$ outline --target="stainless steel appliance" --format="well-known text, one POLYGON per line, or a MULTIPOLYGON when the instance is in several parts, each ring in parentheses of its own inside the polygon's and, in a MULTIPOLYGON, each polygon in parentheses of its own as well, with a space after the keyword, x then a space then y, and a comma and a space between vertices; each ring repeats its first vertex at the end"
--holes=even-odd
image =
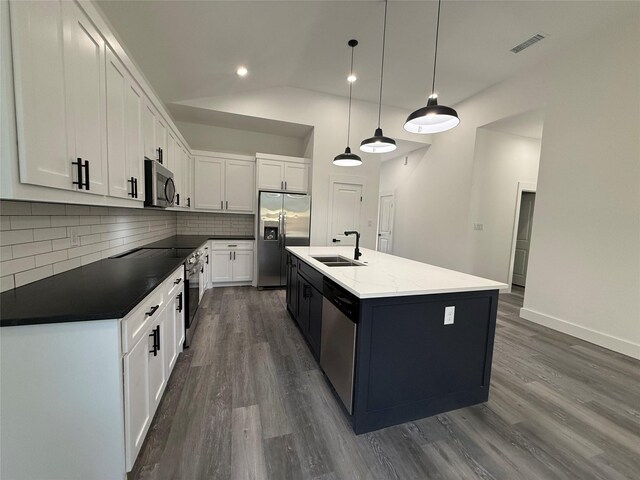
POLYGON ((282 286, 286 284, 286 261, 285 246, 308 246, 310 242, 310 209, 311 199, 310 195, 261 191, 259 195, 259 208, 257 258, 258 262, 258 287, 269 287, 282 286))
POLYGON ((162 165, 159 161, 145 158, 145 206, 161 208, 165 208, 173 205, 176 194, 175 184, 173 178, 174 176, 172 172, 162 165))
POLYGON ((341 287, 325 279, 323 286, 323 302, 321 336, 320 366, 331 383, 350 415, 353 410, 353 395, 355 356, 357 325, 359 314, 359 300, 341 287))
POLYGON ((189 347, 192 341, 199 317, 196 314, 199 304, 200 298, 200 290, 201 272, 203 269, 202 251, 198 250, 185 262, 185 287, 186 301, 185 332, 185 340, 184 347, 189 347))
POLYGON ((198 320, 196 313, 198 309, 200 298, 200 276, 204 266, 204 262, 203 252, 199 250, 171 248, 139 248, 111 258, 146 258, 153 257, 186 258, 184 265, 185 271, 184 308, 186 312, 185 317, 185 341, 184 346, 187 347, 191 344, 198 320))

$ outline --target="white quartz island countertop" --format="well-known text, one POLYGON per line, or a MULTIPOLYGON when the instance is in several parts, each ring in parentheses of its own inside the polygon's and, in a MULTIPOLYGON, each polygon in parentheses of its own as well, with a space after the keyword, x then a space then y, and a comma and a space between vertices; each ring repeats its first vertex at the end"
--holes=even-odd
POLYGON ((354 247, 312 247, 287 247, 287 250, 359 298, 374 298, 449 293, 471 291, 494 290, 509 287, 503 283, 415 261, 363 248, 360 249, 362 255, 358 261, 362 266, 329 267, 312 257, 317 256, 328 256, 337 255, 345 257, 353 261, 354 247))

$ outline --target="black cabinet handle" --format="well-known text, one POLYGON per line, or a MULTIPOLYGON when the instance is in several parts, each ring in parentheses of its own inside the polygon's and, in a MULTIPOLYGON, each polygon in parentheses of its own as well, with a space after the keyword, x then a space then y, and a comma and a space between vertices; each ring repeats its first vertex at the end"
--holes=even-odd
POLYGON ((157 148, 158 156, 158 162, 161 164, 163 164, 163 149, 160 147, 157 148))
POLYGON ((191 205, 191 200, 189 196, 187 199, 187 206, 190 207, 191 205))
POLYGON ((180 203, 180 195, 178 192, 176 195, 176 205, 178 205, 179 207, 180 203))
POLYGON ((161 347, 160 330, 160 326, 159 324, 156 328, 157 332, 157 351, 160 351, 161 347))
POLYGON ((90 190, 90 186, 89 167, 89 162, 87 159, 84 163, 85 175, 84 182, 85 188, 86 190, 90 190))
POLYGON ((158 309, 159 307, 159 305, 154 305, 149 312, 146 312, 146 315, 149 316, 153 316, 158 309))
POLYGON ((78 156, 77 161, 73 162, 72 161, 72 165, 75 165, 77 169, 77 181, 75 181, 71 182, 75 185, 78 185, 79 190, 83 188, 82 171, 82 159, 78 156))
POLYGON ((180 284, 180 283, 182 280, 182 278, 179 278, 174 281, 174 285, 176 285, 180 284))
POLYGON ((334 238, 332 240, 333 243, 340 243, 341 241, 341 240, 334 238))
POLYGON ((228 211, 229 206, 228 208, 228 201, 226 201, 225 204, 226 206, 225 207, 228 211))
POLYGON ((138 198, 138 179, 136 178, 134 178, 135 197, 136 198, 138 198))
POLYGON ((206 258, 206 263, 208 266, 209 262, 209 256, 207 253, 206 258))
POLYGON ((178 312, 182 312, 183 308, 183 294, 184 293, 180 292, 177 297, 178 303, 177 310, 178 312))
POLYGON ((132 197, 132 198, 136 198, 135 185, 136 181, 135 183, 136 178, 132 177, 126 182, 131 183, 131 191, 128 195, 132 197))
POLYGON ((154 356, 157 356, 157 353, 159 349, 159 342, 158 335, 159 331, 156 327, 156 329, 153 329, 151 334, 148 335, 153 338, 152 350, 149 351, 149 353, 153 353, 154 356))
POLYGON ((303 287, 303 298, 305 299, 311 297, 310 285, 306 284, 304 284, 303 287))

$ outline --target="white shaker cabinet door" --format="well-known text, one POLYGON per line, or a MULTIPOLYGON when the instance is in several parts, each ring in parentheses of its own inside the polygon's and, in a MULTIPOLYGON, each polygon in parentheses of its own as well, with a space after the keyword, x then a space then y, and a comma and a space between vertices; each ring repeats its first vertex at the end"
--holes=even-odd
POLYGON ((176 347, 176 341, 178 319, 178 313, 177 309, 178 303, 176 291, 176 295, 167 299, 164 335, 162 339, 162 348, 165 348, 164 355, 166 377, 168 379, 177 359, 178 351, 176 347))
POLYGON ((126 468, 129 472, 133 466, 138 453, 144 441, 152 416, 150 404, 149 383, 149 351, 152 340, 145 335, 124 357, 123 363, 124 375, 124 392, 126 455, 126 468))
POLYGON ((257 162, 258 178, 258 188, 261 190, 284 190, 284 164, 279 161, 272 161, 259 159, 257 162))
POLYGON ((108 191, 107 147, 105 69, 105 43, 101 35, 75 2, 63 2, 65 24, 65 78, 67 89, 67 133, 69 152, 73 157, 82 159, 86 167, 83 173, 84 181, 89 177, 88 186, 83 191, 96 194, 106 195, 108 191))
MULTIPOLYGON (((167 375, 165 362, 166 344, 165 338, 167 334, 166 329, 166 305, 161 305, 159 309, 155 312, 156 318, 151 333, 156 330, 156 341, 158 345, 157 349, 150 348, 149 359, 149 399, 151 411, 151 415, 153 416, 162 396, 166 382, 167 375), (151 352, 155 349, 155 354, 151 352)), ((151 345, 154 340, 150 336, 151 345)))
POLYGON ((64 40, 62 3, 55 1, 32 2, 12 1, 10 6, 18 143, 21 182, 64 189, 74 189, 75 169, 71 163, 74 159, 67 149, 67 127, 64 61, 64 40))
POLYGON ((253 281, 253 250, 237 250, 233 252, 233 282, 246 281, 253 281))
POLYGON ((195 200, 195 208, 209 210, 223 210, 225 194, 224 188, 225 178, 225 160, 207 157, 195 156, 195 176, 194 180, 195 190, 194 194, 195 200))
POLYGON ((291 192, 297 192, 306 193, 308 190, 308 186, 309 168, 307 164, 297 163, 284 163, 284 172, 285 190, 291 192))
POLYGON ((145 98, 142 117, 143 129, 144 157, 153 160, 158 159, 158 155, 156 139, 156 135, 157 113, 151 103, 145 98))
POLYGON ((230 160, 226 160, 226 199, 225 204, 226 210, 241 212, 254 212, 255 182, 255 163, 253 162, 230 160))
POLYGON ((106 76, 107 106, 107 143, 109 186, 109 195, 140 201, 144 201, 144 180, 142 176, 143 164, 142 122, 142 97, 141 92, 122 64, 113 52, 107 47, 106 76))
POLYGON ((233 269, 232 265, 233 251, 216 251, 214 250, 210 252, 211 258, 211 282, 212 284, 224 282, 229 282, 233 281, 233 269))

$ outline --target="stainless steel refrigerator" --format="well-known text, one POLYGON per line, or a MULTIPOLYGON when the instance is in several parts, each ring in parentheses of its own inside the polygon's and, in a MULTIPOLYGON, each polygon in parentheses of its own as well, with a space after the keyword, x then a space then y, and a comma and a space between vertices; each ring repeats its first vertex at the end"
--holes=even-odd
POLYGON ((304 194, 282 193, 261 191, 259 195, 258 252, 258 287, 267 287, 282 286, 286 284, 286 259, 285 246, 308 246, 310 242, 310 207, 311 199, 310 195, 304 194))

